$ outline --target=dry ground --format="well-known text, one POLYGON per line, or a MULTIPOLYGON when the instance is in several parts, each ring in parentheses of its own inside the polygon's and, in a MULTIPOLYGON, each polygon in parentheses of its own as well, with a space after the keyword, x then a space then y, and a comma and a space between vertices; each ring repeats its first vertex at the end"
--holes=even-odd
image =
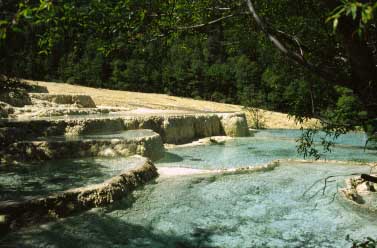
MULTIPOLYGON (((237 105, 226 104, 207 101, 195 100, 188 98, 170 96, 162 94, 146 93, 112 90, 93 88, 68 84, 62 83, 45 82, 25 80, 26 82, 47 87, 49 93, 56 94, 83 94, 90 95, 93 99, 97 106, 125 107, 130 109, 145 108, 157 110, 169 110, 175 112, 237 112, 241 111, 246 113, 251 124, 252 115, 241 106, 237 105)), ((302 127, 296 124, 293 118, 289 118, 287 114, 262 110, 261 111, 261 116, 264 121, 266 128, 272 128, 295 129, 302 127)), ((312 126, 316 124, 316 121, 312 120, 304 124, 304 127, 312 126)))

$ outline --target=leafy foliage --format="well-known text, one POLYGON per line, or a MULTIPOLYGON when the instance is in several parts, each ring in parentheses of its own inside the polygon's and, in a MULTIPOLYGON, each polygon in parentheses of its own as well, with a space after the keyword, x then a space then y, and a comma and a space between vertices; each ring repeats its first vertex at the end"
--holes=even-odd
MULTIPOLYGON (((371 53, 376 49, 376 1, 337 0, 306 1, 284 0, 254 1, 260 15, 277 38, 286 41, 287 48, 303 54, 303 58, 326 71, 336 71, 334 80, 325 80, 292 63, 276 49, 258 28, 247 10, 245 1, 124 0, 63 0, 18 1, 4 0, 0 2, 0 74, 12 77, 60 81, 98 87, 148 92, 155 92, 222 102, 242 104, 249 107, 259 107, 289 113, 297 117, 298 121, 313 117, 321 118, 325 131, 339 133, 362 128, 372 137, 377 131, 376 56, 371 53), (334 25, 325 25, 326 20, 334 25)), ((304 152, 313 145, 311 132, 301 138, 300 152, 317 157, 315 150, 304 152)), ((330 142, 319 142, 325 145, 325 150, 330 147, 330 142)))
POLYGON ((360 36, 366 31, 368 26, 374 19, 375 12, 377 11, 377 2, 371 1, 361 2, 363 1, 347 0, 342 0, 340 5, 333 10, 331 14, 327 19, 327 21, 332 21, 334 30, 336 30, 339 24, 339 19, 345 16, 350 16, 353 20, 359 22, 356 30, 360 36))

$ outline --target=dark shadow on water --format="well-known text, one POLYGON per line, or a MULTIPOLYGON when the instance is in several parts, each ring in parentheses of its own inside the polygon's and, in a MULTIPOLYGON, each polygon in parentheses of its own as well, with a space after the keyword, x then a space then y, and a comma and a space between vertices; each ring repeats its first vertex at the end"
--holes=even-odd
POLYGON ((211 245, 211 241, 212 231, 200 228, 196 228, 188 234, 184 236, 175 235, 171 233, 162 233, 150 226, 144 226, 127 222, 107 215, 95 213, 87 213, 79 217, 81 219, 70 218, 63 221, 36 231, 26 231, 22 233, 16 233, 6 237, 0 241, 0 247, 46 247, 63 248, 68 247, 72 248, 97 247, 118 247, 137 248, 142 247, 165 248, 217 248, 211 245), (82 232, 76 232, 78 224, 83 228, 82 232))
POLYGON ((190 161, 196 161, 194 162, 204 161, 202 159, 198 158, 191 158, 190 161))
POLYGON ((0 201, 7 200, 19 200, 29 196, 45 196, 52 193, 102 182, 112 175, 105 173, 106 167, 102 164, 97 163, 93 160, 78 161, 72 160, 62 160, 39 165, 11 167, 4 167, 0 169, 0 201))
POLYGON ((163 158, 156 163, 176 163, 184 161, 184 158, 176 154, 169 152, 165 152, 165 154, 164 158, 163 158))
MULTIPOLYGON (((110 215, 118 210, 122 211, 132 208, 137 199, 136 194, 129 194, 127 197, 106 207, 101 208, 99 211, 76 214, 68 218, 52 223, 31 229, 25 229, 18 233, 12 233, 4 237, 0 237, 0 247, 31 247, 75 248, 96 247, 114 247, 137 248, 141 247, 166 248, 220 248, 211 244, 212 235, 218 235, 219 231, 216 228, 208 229, 197 226, 187 233, 183 235, 179 235, 169 230, 165 232, 154 228, 152 224, 143 225, 132 223, 124 216, 112 216, 110 215)), ((216 180, 216 177, 204 178, 198 178, 196 183, 209 183, 216 180)), ((146 185, 138 188, 138 191, 148 190, 146 185)), ((154 184, 158 182, 154 180, 147 184, 154 184)))

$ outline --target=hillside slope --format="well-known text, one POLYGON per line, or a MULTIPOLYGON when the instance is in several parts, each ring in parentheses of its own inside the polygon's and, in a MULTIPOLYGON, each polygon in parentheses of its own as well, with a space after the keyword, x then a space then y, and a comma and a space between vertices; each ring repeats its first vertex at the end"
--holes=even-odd
MULTIPOLYGON (((60 83, 46 82, 25 80, 26 82, 46 87, 51 94, 83 94, 90 95, 93 99, 97 106, 102 106, 123 107, 131 109, 149 109, 158 113, 159 110, 167 110, 173 112, 185 113, 202 112, 237 112, 241 111, 246 113, 249 119, 249 123, 252 123, 252 115, 241 106, 239 105, 226 104, 208 101, 196 100, 188 98, 170 96, 163 94, 145 93, 124 91, 103 89, 60 83)), ((302 127, 296 124, 293 118, 289 118, 287 114, 269 111, 261 110, 260 115, 264 123, 266 128, 272 128, 295 129, 302 127)), ((316 121, 312 120, 304 124, 304 127, 312 126, 315 125, 316 121)))

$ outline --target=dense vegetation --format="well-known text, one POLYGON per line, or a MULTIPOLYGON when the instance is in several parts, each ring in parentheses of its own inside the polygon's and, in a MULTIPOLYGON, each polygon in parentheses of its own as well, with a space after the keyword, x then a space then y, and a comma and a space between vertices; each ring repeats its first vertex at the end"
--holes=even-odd
MULTIPOLYGON (((377 130, 376 49, 377 32, 375 15, 377 3, 371 0, 356 1, 352 0, 309 1, 295 0, 244 1, 213 0, 199 1, 167 0, 126 0, 122 1, 108 0, 56 0, 24 1, 2 0, 0 4, 0 34, 1 38, 0 59, 1 74, 23 78, 74 83, 96 87, 148 92, 155 92, 260 107, 290 113, 300 117, 320 117, 328 130, 345 131, 360 127, 372 134, 377 130), (258 24, 257 14, 263 22, 258 24), (253 6, 257 13, 251 15, 253 6)), ((310 143, 310 133, 306 142, 310 143)))

